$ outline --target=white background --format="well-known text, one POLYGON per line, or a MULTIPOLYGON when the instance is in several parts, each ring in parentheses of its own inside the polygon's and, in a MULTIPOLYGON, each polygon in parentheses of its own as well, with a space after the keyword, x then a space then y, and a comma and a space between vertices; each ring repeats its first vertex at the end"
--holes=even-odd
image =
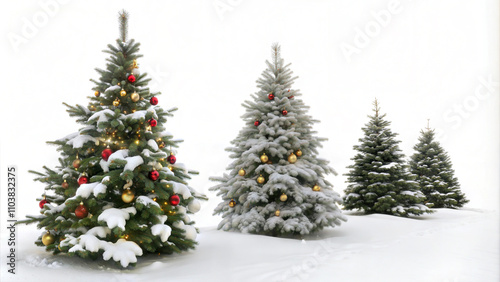
POLYGON ((2 225, 5 221, 6 167, 14 164, 19 168, 18 217, 38 213, 38 202, 34 199, 43 193, 43 184, 33 182, 28 170, 40 170, 43 165, 54 167, 60 154, 44 142, 60 138, 78 130, 79 126, 66 112, 62 102, 87 105, 87 97, 92 95, 90 78, 98 79, 94 67, 105 68, 106 54, 100 52, 118 37, 117 13, 123 8, 130 12, 129 37, 141 42, 140 70, 150 73, 152 91, 162 91, 159 105, 165 108, 179 107, 179 111, 165 126, 175 137, 185 139, 178 151, 177 160, 200 172, 189 184, 210 197, 197 217, 197 226, 212 225, 220 220, 210 214, 219 199, 207 189, 213 185, 207 177, 222 175, 230 161, 225 149, 243 126, 240 116, 245 112, 241 103, 257 91, 255 82, 265 68, 265 60, 270 58, 272 42, 280 42, 283 57, 298 77, 293 87, 300 89, 313 117, 322 122, 315 126, 320 136, 329 138, 320 153, 338 171, 339 177, 328 176, 340 194, 346 186, 344 174, 354 154, 352 147, 362 135, 361 128, 368 120, 374 97, 378 98, 383 112, 392 123, 391 129, 400 134, 401 147, 407 156, 413 154, 412 148, 429 118, 432 127, 437 129, 442 146, 448 151, 463 191, 470 200, 468 207, 497 210, 499 202, 499 24, 498 1, 294 1, 105 1, 56 2, 58 1, 11 1, 2 8, 1 41, 4 64, 2 68, 0 174, 2 189, 2 225), (346 56, 341 47, 349 45, 357 52, 346 56), (493 81, 493 89, 486 89, 480 81, 493 81), (383 22, 376 19, 385 14, 383 22))

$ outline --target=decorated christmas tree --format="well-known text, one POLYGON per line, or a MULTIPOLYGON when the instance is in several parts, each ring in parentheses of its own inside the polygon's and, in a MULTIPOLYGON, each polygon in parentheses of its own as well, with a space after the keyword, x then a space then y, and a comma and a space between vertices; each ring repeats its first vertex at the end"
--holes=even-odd
POLYGON ((422 130, 418 142, 414 147, 415 153, 411 158, 410 163, 411 172, 417 176, 416 181, 420 184, 420 188, 426 197, 425 203, 430 207, 437 208, 458 208, 464 206, 468 201, 460 189, 460 185, 457 178, 454 176, 454 172, 450 158, 438 142, 434 140, 435 135, 434 131, 427 126, 426 130, 422 130))
POLYGON ((99 80, 93 80, 95 95, 90 97, 89 106, 68 106, 68 111, 82 126, 79 131, 58 140, 48 143, 56 145, 61 154, 59 166, 54 169, 44 167, 45 172, 32 172, 37 174, 36 180, 46 185, 42 198, 38 199, 42 215, 28 217, 20 223, 38 223, 38 228, 44 230, 35 243, 56 254, 61 252, 82 257, 112 259, 118 262, 124 267, 137 261, 137 257, 147 253, 172 253, 194 248, 197 232, 188 214, 197 212, 200 208, 199 199, 205 198, 187 185, 186 181, 191 173, 195 173, 176 161, 174 148, 181 142, 165 131, 164 125, 175 109, 165 110, 158 106, 160 92, 153 93, 149 91, 147 74, 139 72, 138 60, 143 56, 138 53, 140 44, 131 39, 127 40, 127 28, 128 14, 124 11, 119 14, 120 38, 104 52, 111 54, 104 69, 96 69, 100 76, 99 80))
POLYGON ((228 167, 228 173, 211 179, 221 183, 211 188, 224 199, 215 209, 215 214, 221 214, 223 218, 218 227, 224 230, 239 230, 243 232, 265 234, 276 236, 283 235, 308 234, 330 226, 340 225, 346 219, 337 205, 342 202, 339 194, 333 191, 333 185, 324 178, 326 173, 335 173, 326 160, 318 158, 318 148, 325 139, 315 137, 312 127, 315 121, 307 113, 308 108, 300 98, 300 91, 291 87, 297 77, 293 77, 289 67, 280 56, 280 47, 275 44, 272 48, 272 62, 266 61, 267 69, 262 73, 262 77, 257 80, 258 92, 252 95, 253 101, 245 101, 246 112, 242 117, 246 124, 226 150, 231 152, 230 158, 235 159, 228 167))
POLYGON ((348 181, 348 186, 345 190, 344 203, 344 209, 349 210, 357 209, 369 213, 380 213, 400 216, 419 215, 432 211, 421 203, 426 199, 419 189, 418 183, 414 181, 415 176, 409 173, 403 154, 398 145, 399 141, 394 138, 398 135, 389 128, 390 122, 385 119, 386 114, 380 114, 380 110, 377 100, 374 100, 374 116, 369 116, 370 120, 363 129, 364 137, 359 139, 360 144, 353 147, 357 152, 353 159, 354 164, 349 166, 348 181))

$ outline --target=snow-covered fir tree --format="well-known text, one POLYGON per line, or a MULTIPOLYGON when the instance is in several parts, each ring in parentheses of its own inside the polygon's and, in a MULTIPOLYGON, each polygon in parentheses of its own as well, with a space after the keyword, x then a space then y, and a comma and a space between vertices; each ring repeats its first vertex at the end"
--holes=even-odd
POLYGON ((410 165, 411 172, 417 176, 416 180, 419 184, 421 190, 426 197, 425 203, 430 207, 437 208, 458 208, 464 206, 468 201, 460 189, 460 185, 457 178, 454 176, 454 172, 451 161, 447 153, 435 139, 435 132, 428 127, 421 131, 421 135, 418 140, 419 141, 414 147, 415 153, 411 156, 410 165))
POLYGON ((186 181, 192 172, 176 161, 173 149, 181 142, 165 131, 164 124, 175 109, 165 110, 157 105, 159 92, 153 93, 149 91, 147 74, 139 72, 138 59, 143 56, 138 54, 139 44, 132 39, 127 41, 127 14, 124 10, 120 15, 120 38, 104 52, 111 54, 104 69, 96 69, 100 76, 99 80, 91 80, 95 83, 94 92, 87 107, 81 105, 69 106, 68 112, 83 126, 79 131, 53 142, 61 153, 60 164, 55 170, 45 167, 45 172, 36 172, 38 181, 45 183, 46 187, 40 202, 41 215, 28 217, 20 223, 36 223, 43 231, 35 243, 56 254, 61 252, 84 257, 96 258, 100 256, 105 260, 113 259, 124 267, 136 263, 137 257, 147 253, 172 253, 194 248, 197 231, 187 214, 196 212, 201 208, 198 200, 205 197, 187 185, 186 181))
POLYGON ((291 88, 295 79, 289 67, 280 56, 280 46, 275 44, 272 48, 272 62, 266 61, 268 67, 257 81, 259 91, 252 96, 253 100, 243 102, 246 112, 242 117, 246 124, 226 150, 232 153, 230 157, 235 160, 227 167, 229 172, 221 177, 210 178, 221 183, 211 188, 224 199, 215 209, 215 214, 221 214, 223 218, 218 227, 224 230, 239 230, 243 232, 265 234, 276 236, 284 235, 307 234, 320 230, 325 227, 339 225, 346 219, 337 205, 342 202, 340 195, 333 190, 333 186, 323 177, 328 173, 335 173, 326 160, 319 158, 317 149, 325 139, 316 137, 312 127, 314 121, 307 113, 308 108, 300 98, 299 90, 291 88))
POLYGON ((357 209, 362 210, 366 213, 380 213, 400 216, 419 215, 432 211, 422 203, 426 199, 419 189, 418 183, 414 181, 415 176, 410 173, 405 163, 404 156, 398 145, 400 141, 394 138, 398 135, 390 130, 390 121, 385 120, 385 114, 380 114, 380 110, 377 100, 374 100, 374 115, 369 116, 370 120, 363 129, 364 137, 359 139, 360 144, 353 147, 357 154, 352 159, 355 163, 347 167, 351 170, 346 174, 348 186, 345 190, 344 203, 344 209, 349 210, 357 209))

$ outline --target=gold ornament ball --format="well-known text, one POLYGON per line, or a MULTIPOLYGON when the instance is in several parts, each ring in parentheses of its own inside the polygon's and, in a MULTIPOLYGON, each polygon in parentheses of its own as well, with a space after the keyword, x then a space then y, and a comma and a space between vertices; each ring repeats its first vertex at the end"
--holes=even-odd
POLYGON ((320 186, 316 184, 316 185, 313 186, 312 190, 315 191, 320 191, 321 190, 320 186))
POLYGON ((236 204, 236 203, 233 198, 229 203, 229 205, 231 208, 235 206, 236 204))
POLYGON ((260 184, 263 184, 265 182, 265 178, 261 175, 257 178, 257 182, 260 184))
POLYGON ((47 232, 47 233, 42 236, 42 243, 46 246, 50 245, 54 243, 55 239, 53 235, 47 232))
POLYGON ((93 105, 91 105, 88 107, 90 111, 95 111, 96 109, 97 108, 93 105))
POLYGON ((65 180, 63 180, 65 181, 61 184, 62 188, 67 189, 69 186, 68 182, 65 180))
POLYGON ((118 99, 113 101, 113 106, 117 107, 118 106, 120 105, 120 101, 118 99))
POLYGON ((139 101, 140 97, 141 96, 137 93, 135 92, 131 94, 131 99, 134 103, 135 102, 139 101))
POLYGON ((280 215, 280 211, 278 210, 275 211, 275 216, 279 217, 280 215))
POLYGON ((100 95, 100 92, 99 91, 95 91, 94 95, 97 97, 101 96, 100 95))
POLYGON ((280 197, 280 200, 283 202, 287 200, 287 195, 286 194, 282 194, 280 197))
POLYGON ((263 153, 260 158, 263 163, 265 163, 269 160, 268 156, 264 153, 263 153))
POLYGON ((131 190, 128 189, 126 190, 122 193, 122 201, 125 203, 131 203, 134 199, 135 195, 134 194, 131 190))
POLYGON ((75 169, 76 167, 76 169, 80 167, 81 162, 80 159, 75 159, 72 164, 75 169))
POLYGON ((120 92, 120 96, 124 97, 125 95, 126 97, 127 92, 126 91, 122 89, 120 92))
POLYGON ((297 160, 297 156, 293 153, 291 154, 290 154, 288 158, 288 162, 292 163, 292 164, 296 162, 297 160))
POLYGON ((302 156, 302 152, 300 149, 295 152, 295 153, 297 157, 301 157, 302 156))
POLYGON ((238 175, 243 176, 245 176, 246 173, 244 169, 240 169, 238 172, 238 175))
POLYGON ((165 147, 165 143, 162 141, 161 141, 158 146, 160 149, 165 147))

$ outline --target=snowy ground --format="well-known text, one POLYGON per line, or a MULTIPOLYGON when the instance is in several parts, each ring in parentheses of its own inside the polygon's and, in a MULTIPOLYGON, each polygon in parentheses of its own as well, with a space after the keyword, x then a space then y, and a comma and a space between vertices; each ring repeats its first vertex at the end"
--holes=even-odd
MULTIPOLYGON (((53 281, 107 281, 322 281, 499 281, 499 212, 471 209, 454 210, 442 209, 433 214, 411 219, 382 215, 363 215, 348 213, 348 222, 338 228, 325 230, 317 236, 307 237, 303 239, 287 239, 220 231, 213 227, 203 227, 198 237, 199 245, 195 251, 174 256, 161 256, 151 255, 140 259, 136 267, 123 270, 112 263, 72 258, 63 255, 53 256, 32 244, 39 232, 34 226, 21 227, 19 231, 18 269, 16 276, 5 272, 4 253, 2 253, 2 281, 35 281, 41 279, 53 281)), ((1 241, 5 240, 4 232, 1 241)))

